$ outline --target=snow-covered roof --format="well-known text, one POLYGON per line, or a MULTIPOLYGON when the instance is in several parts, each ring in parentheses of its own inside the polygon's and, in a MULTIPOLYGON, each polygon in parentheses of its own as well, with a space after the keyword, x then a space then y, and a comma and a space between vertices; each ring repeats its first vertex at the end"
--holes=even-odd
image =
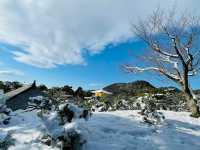
POLYGON ((102 89, 98 90, 92 91, 92 93, 99 93, 112 94, 112 93, 102 89))
POLYGON ((15 90, 5 93, 5 99, 7 100, 25 91, 31 88, 32 86, 33 88, 33 84, 29 84, 31 85, 25 85, 15 90))

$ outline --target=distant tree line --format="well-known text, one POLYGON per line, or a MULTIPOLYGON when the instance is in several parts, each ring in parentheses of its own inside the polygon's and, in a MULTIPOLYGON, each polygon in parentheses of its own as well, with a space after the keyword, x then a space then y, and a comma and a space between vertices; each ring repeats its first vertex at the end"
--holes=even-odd
POLYGON ((16 89, 22 87, 23 84, 17 81, 9 82, 11 81, 5 81, 7 82, 0 81, 0 89, 2 89, 5 93, 16 89))
MULTIPOLYGON (((88 97, 92 96, 92 93, 89 91, 85 90, 84 91, 82 87, 78 87, 75 91, 72 87, 73 86, 66 85, 62 87, 55 87, 49 88, 44 84, 40 84, 42 85, 38 85, 37 88, 43 91, 48 91, 46 92, 54 94, 56 95, 61 94, 70 95, 76 97, 85 98, 83 97, 88 97)), ((4 81, 6 82, 0 81, 0 89, 2 89, 5 93, 10 91, 14 90, 23 86, 23 84, 17 81, 12 81, 14 82, 8 81, 4 81)))
POLYGON ((92 93, 91 92, 87 90, 83 90, 83 88, 81 87, 79 87, 75 90, 73 90, 72 86, 64 85, 66 86, 60 87, 53 87, 48 89, 45 85, 40 85, 39 88, 43 90, 47 90, 49 94, 50 93, 52 94, 50 95, 55 94, 56 96, 56 93, 59 94, 61 93, 66 95, 70 95, 74 97, 78 97, 84 99, 84 97, 88 97, 92 96, 92 93))

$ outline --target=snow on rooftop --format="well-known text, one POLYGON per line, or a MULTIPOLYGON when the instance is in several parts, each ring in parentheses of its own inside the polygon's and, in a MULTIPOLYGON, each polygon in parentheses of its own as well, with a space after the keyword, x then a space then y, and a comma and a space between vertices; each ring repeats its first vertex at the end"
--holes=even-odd
POLYGON ((98 90, 92 91, 92 93, 99 93, 112 94, 112 93, 102 89, 100 89, 98 90))
POLYGON ((5 93, 6 100, 7 99, 9 99, 27 90, 31 88, 32 86, 32 84, 28 85, 25 85, 15 90, 5 93))

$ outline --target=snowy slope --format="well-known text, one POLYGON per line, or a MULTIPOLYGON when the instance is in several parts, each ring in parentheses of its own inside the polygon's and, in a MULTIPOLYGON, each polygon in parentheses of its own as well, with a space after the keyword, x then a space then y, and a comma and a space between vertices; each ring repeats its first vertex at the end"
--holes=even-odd
MULTIPOLYGON (((156 127, 145 124, 141 122, 141 116, 137 114, 137 111, 117 111, 115 112, 100 112, 94 113, 91 119, 82 125, 83 132, 87 139, 87 143, 84 145, 83 150, 200 150, 200 119, 196 119, 189 117, 189 113, 183 112, 177 112, 163 111, 166 118, 165 124, 156 127)), ((57 148, 52 148, 40 143, 38 140, 42 135, 44 128, 44 124, 40 118, 33 112, 28 112, 24 113, 18 112, 12 115, 14 115, 11 120, 11 123, 7 126, 1 126, 0 131, 3 133, 7 132, 11 132, 12 138, 16 139, 16 145, 11 147, 10 146, 10 150, 52 150, 57 148)))

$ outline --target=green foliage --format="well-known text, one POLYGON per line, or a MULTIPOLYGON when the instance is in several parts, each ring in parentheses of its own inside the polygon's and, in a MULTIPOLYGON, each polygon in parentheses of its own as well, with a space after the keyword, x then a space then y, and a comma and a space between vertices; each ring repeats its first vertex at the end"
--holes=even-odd
POLYGON ((89 101, 85 100, 85 102, 84 100, 82 104, 83 108, 90 110, 91 110, 92 106, 94 106, 94 102, 93 104, 92 101, 89 101))
POLYGON ((84 98, 84 92, 82 87, 78 87, 76 91, 75 90, 74 94, 76 97, 84 98))
POLYGON ((23 84, 17 81, 11 82, 6 83, 2 81, 0 81, 0 89, 3 89, 5 91, 3 92, 8 92, 15 89, 19 88, 23 86, 23 84))
POLYGON ((9 147, 16 144, 13 143, 15 143, 14 139, 13 139, 9 136, 7 136, 6 139, 0 142, 0 149, 3 150, 8 150, 9 147))
POLYGON ((75 92, 74 91, 72 88, 72 86, 64 85, 66 86, 62 87, 62 91, 66 92, 65 93, 65 94, 70 95, 74 95, 75 92))
POLYGON ((39 85, 38 88, 39 89, 42 91, 47 91, 48 89, 46 85, 42 84, 43 85, 39 85))
POLYGON ((102 95, 104 96, 98 97, 99 102, 104 102, 108 101, 108 96, 106 95, 102 95))
POLYGON ((19 88, 23 86, 22 83, 18 82, 19 81, 15 81, 13 82, 12 82, 14 90, 15 89, 19 88))
POLYGON ((1 80, 0 82, 0 89, 4 89, 5 86, 3 82, 1 80))
POLYGON ((85 98, 83 97, 91 97, 92 95, 93 94, 89 91, 82 90, 84 89, 82 87, 78 87, 76 91, 74 92, 74 96, 79 97, 83 99, 85 98))
POLYGON ((195 118, 199 118, 200 116, 200 114, 198 113, 194 113, 196 114, 192 113, 190 116, 195 118))

